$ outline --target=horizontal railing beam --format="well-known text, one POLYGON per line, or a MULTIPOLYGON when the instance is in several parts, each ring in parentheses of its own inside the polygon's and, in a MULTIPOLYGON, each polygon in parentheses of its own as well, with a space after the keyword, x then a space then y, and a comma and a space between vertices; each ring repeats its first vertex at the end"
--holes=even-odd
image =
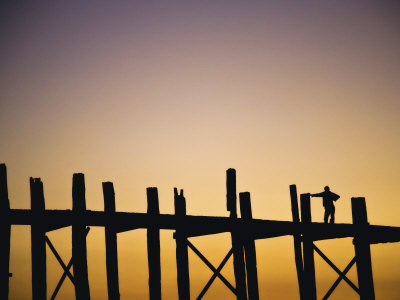
MULTIPOLYGON (((362 232, 371 244, 375 243, 400 242, 400 227, 370 225, 338 224, 327 224, 314 222, 309 224, 295 224, 291 221, 282 221, 255 219, 248 220, 234 219, 228 217, 200 216, 187 215, 178 217, 174 215, 166 214, 155 215, 151 216, 146 213, 120 212, 116 212, 110 216, 101 211, 93 211, 87 210, 82 214, 76 215, 70 210, 45 210, 42 214, 40 222, 43 224, 48 224, 48 230, 52 230, 83 222, 87 226, 105 226, 111 224, 121 229, 116 231, 124 231, 138 229, 145 229, 151 226, 161 229, 174 230, 180 230, 187 233, 187 236, 196 236, 228 232, 239 230, 257 239, 276 237, 280 236, 307 233, 313 240, 332 239, 348 237, 353 237, 358 233, 362 232)), ((10 209, 7 218, 7 222, 11 225, 32 225, 35 221, 30 209, 10 209)))

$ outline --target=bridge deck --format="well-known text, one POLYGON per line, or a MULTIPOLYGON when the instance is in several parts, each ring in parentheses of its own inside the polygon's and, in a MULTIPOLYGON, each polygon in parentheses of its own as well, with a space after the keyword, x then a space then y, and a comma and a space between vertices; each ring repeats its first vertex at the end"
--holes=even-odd
POLYGON ((88 211, 78 214, 70 210, 46 210, 37 217, 30 210, 24 209, 10 209, 5 221, 12 225, 31 225, 35 223, 45 224, 47 232, 53 230, 69 226, 76 223, 84 224, 88 226, 112 226, 119 232, 137 229, 155 228, 185 232, 187 236, 197 236, 227 232, 238 231, 254 238, 259 239, 298 234, 304 234, 315 240, 332 239, 358 236, 363 238, 371 244, 379 243, 400 242, 400 227, 369 225, 339 224, 327 224, 315 222, 305 224, 288 221, 283 221, 256 219, 245 220, 241 219, 233 219, 229 217, 201 216, 195 216, 191 215, 181 216, 166 214, 150 215, 146 213, 118 212, 108 214, 101 211, 88 211))

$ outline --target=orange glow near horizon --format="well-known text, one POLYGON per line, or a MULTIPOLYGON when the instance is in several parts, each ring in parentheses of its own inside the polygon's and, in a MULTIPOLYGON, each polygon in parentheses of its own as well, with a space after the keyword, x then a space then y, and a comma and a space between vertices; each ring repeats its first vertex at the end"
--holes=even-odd
MULTIPOLYGON (((12 208, 30 208, 29 177, 40 177, 43 182, 47 209, 70 209, 72 205, 72 173, 85 173, 87 210, 103 210, 102 181, 113 181, 115 190, 117 211, 146 212, 146 187, 158 186, 161 213, 173 213, 173 187, 184 188, 188 214, 226 216, 225 170, 231 167, 237 169, 237 192, 251 192, 253 218, 291 220, 289 185, 296 184, 299 193, 320 192, 326 184, 341 197, 336 204, 336 223, 351 223, 351 197, 366 197, 369 223, 379 225, 400 226, 398 190, 400 179, 400 83, 400 44, 398 6, 369 1, 348 1, 344 4, 283 1, 242 3, 238 1, 174 1, 121 2, 109 3, 101 1, 95 6, 83 3, 9 4, 2 11, 2 37, 0 84, 0 162, 7 165, 10 204, 12 208)), ((260 299, 298 299, 292 237, 256 241, 260 292, 260 299)), ((137 230, 118 235, 118 245, 121 299, 148 299, 146 231, 137 230)), ((381 244, 371 246, 376 299, 394 300, 400 298, 400 244, 381 244)), ((10 299, 31 299, 30 228, 15 225, 12 229, 10 299)), ((92 228, 88 236, 88 267, 92 299, 107 299, 104 229, 92 228)), ((164 299, 177 299, 175 248, 172 232, 163 231, 161 235, 162 291, 164 299)), ((228 234, 193 239, 193 243, 201 249, 214 265, 218 265, 230 248, 230 238, 228 234)), ((354 255, 352 240, 345 239, 334 241, 322 241, 317 244, 342 270, 354 255)), ((192 298, 196 297, 212 274, 194 254, 189 253, 192 298)), ((71 253, 71 228, 66 228, 48 234, 64 261, 68 263, 71 253)), ((323 295, 338 277, 316 254, 316 264, 318 295, 323 295)), ((48 295, 54 290, 62 271, 49 249, 47 255, 48 295)), ((217 278, 204 299, 235 298, 217 278)), ((342 281, 331 299, 357 299, 357 295, 342 281)), ((323 221, 323 209, 320 198, 312 201, 313 221, 323 221)), ((74 298, 73 285, 66 279, 57 300, 74 298)), ((222 273, 234 283, 231 259, 222 273)), ((357 284, 354 266, 348 276, 357 284)))

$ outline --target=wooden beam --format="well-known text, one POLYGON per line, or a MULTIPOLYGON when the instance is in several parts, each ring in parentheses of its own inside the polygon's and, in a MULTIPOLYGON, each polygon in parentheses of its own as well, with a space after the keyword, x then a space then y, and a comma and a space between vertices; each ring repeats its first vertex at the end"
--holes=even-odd
MULTIPOLYGON (((236 295, 238 300, 247 300, 247 295, 246 274, 244 257, 243 242, 241 231, 233 230, 231 233, 232 244, 233 254, 233 261, 234 271, 236 286, 236 295)), ((230 218, 236 221, 237 217, 237 210, 236 179, 236 173, 235 169, 228 169, 226 173, 227 177, 227 207, 230 212, 230 218)))
MULTIPOLYGON (((355 256, 346 267, 343 272, 341 272, 338 278, 331 287, 322 299, 323 300, 327 300, 336 288, 341 281, 343 279, 347 279, 346 275, 351 268, 355 262, 355 256)), ((353 284, 351 286, 359 295, 359 289, 353 284)))
MULTIPOLYGON (((108 292, 108 296, 110 300, 120 300, 119 285, 118 260, 117 241, 117 234, 114 227, 115 227, 112 222, 108 222, 105 227, 106 258, 107 280, 108 292)), ((102 185, 103 189, 104 201, 104 209, 105 215, 111 219, 113 215, 115 215, 116 208, 115 201, 115 194, 113 184, 112 182, 103 182, 102 185)))
MULTIPOLYGON (((149 225, 147 232, 147 247, 148 255, 149 277, 149 288, 150 300, 161 300, 161 276, 160 253, 160 234, 159 229, 155 226, 149 225)), ((158 193, 157 188, 153 187, 149 187, 147 190, 147 199, 148 207, 147 212, 149 216, 159 215, 159 206, 158 193)))
POLYGON ((75 284, 75 282, 73 276, 70 272, 68 267, 63 261, 52 243, 48 237, 46 235, 45 238, 46 242, 50 249, 62 268, 73 284, 75 284))
MULTIPOLYGON (((72 256, 69 262, 66 267, 67 268, 63 268, 64 270, 63 274, 62 275, 58 282, 58 283, 50 299, 50 300, 54 300, 56 297, 63 283, 67 276, 71 279, 71 281, 75 286, 75 281, 73 280, 73 276, 68 276, 71 275, 69 271, 73 265, 72 256)), ((86 230, 86 236, 89 232, 91 227, 87 227, 86 230)), ((49 239, 48 238, 49 246, 51 243, 49 239)), ((65 265, 64 262, 63 265, 65 265)))
POLYGON ((31 203, 31 209, 34 219, 34 221, 31 227, 31 232, 32 274, 32 300, 47 300, 46 272, 46 237, 45 224, 43 224, 42 214, 45 212, 45 203, 43 189, 43 184, 39 178, 31 178, 30 179, 31 203))
POLYGON ((85 220, 81 217, 84 216, 86 211, 85 190, 84 174, 78 173, 73 175, 73 189, 72 193, 73 199, 73 204, 72 213, 76 218, 72 226, 72 251, 73 269, 75 284, 75 294, 77 300, 90 300, 90 294, 88 277, 87 256, 86 229, 85 220))
MULTIPOLYGON (((236 291, 235 289, 223 275, 218 271, 200 251, 188 240, 187 243, 189 247, 204 263, 213 273, 217 277, 236 295, 236 291)), ((231 249, 226 256, 223 261, 224 263, 225 259, 227 261, 232 254, 230 253, 234 251, 231 249)), ((221 262, 220 266, 220 270, 222 270, 222 269, 221 262)))
POLYGON ((8 197, 7 175, 6 164, 0 164, 0 217, 1 221, 0 226, 0 240, 2 245, 1 247, 4 251, 0 259, 0 299, 8 299, 9 289, 9 281, 10 275, 9 271, 10 253, 10 247, 11 227, 9 223, 9 219, 10 205, 8 197))
MULTIPOLYGON (((295 260, 297 275, 299 289, 300 299, 305 300, 306 298, 303 291, 304 286, 303 279, 303 271, 304 273, 303 260, 301 242, 301 237, 299 233, 295 233, 297 234, 293 234, 294 244, 294 252, 295 260)), ((294 184, 290 186, 290 194, 291 202, 292 218, 293 222, 298 226, 300 223, 299 215, 298 200, 297 188, 294 184)))
POLYGON ((233 253, 232 249, 231 249, 224 258, 218 267, 215 271, 212 276, 202 290, 196 300, 199 300, 203 298, 205 294, 208 290, 216 278, 220 275, 224 279, 223 283, 225 283, 229 289, 236 295, 236 291, 235 290, 230 284, 226 284, 228 282, 220 273, 223 268, 230 257, 233 253))
MULTIPOLYGON (((328 257, 315 245, 314 244, 314 249, 323 259, 339 276, 339 280, 337 284, 343 279, 353 290, 359 294, 359 290, 357 286, 350 281, 345 275, 350 269, 355 262, 355 257, 353 258, 343 272, 339 270, 328 257)), ((332 287, 332 291, 333 291, 335 287, 335 283, 332 287)))
MULTIPOLYGON (((316 289, 315 270, 314 255, 313 240, 305 233, 303 236, 303 254, 304 262, 303 285, 304 289, 303 289, 306 299, 313 300, 317 300, 316 289)), ((310 194, 300 194, 301 212, 301 219, 302 223, 306 226, 311 224, 311 215, 310 198, 310 194)))
MULTIPOLYGON (((255 243, 254 239, 250 237, 244 237, 244 247, 246 267, 247 280, 248 296, 249 300, 258 300, 259 298, 258 276, 255 243)), ((249 220, 252 219, 252 214, 250 194, 249 192, 244 192, 239 194, 241 218, 245 220, 249 220)))
MULTIPOLYGON (((290 221, 265 220, 261 219, 244 220, 227 217, 186 215, 183 220, 179 219, 173 214, 162 214, 150 216, 146 213, 124 212, 116 212, 112 222, 117 226, 129 226, 136 229, 146 229, 151 226, 161 229, 170 230, 184 229, 188 236, 190 236, 191 231, 198 233, 198 228, 204 228, 201 235, 227 232, 237 229, 255 237, 257 239, 267 238, 304 233, 311 235, 312 239, 332 239, 356 236, 358 228, 353 224, 329 224, 314 222, 305 226, 301 223, 298 225, 290 221)), ((43 214, 43 223, 50 224, 62 224, 78 222, 82 222, 89 226, 93 226, 104 227, 108 221, 103 211, 96 211, 88 210, 84 213, 80 215, 76 215, 70 210, 46 210, 43 214)), ((363 231, 365 232, 364 236, 372 243, 400 242, 400 227, 373 225, 366 225, 363 231)), ((8 224, 17 225, 31 225, 33 219, 31 209, 9 209, 8 219, 4 219, 8 224)))
MULTIPOLYGON (((190 300, 190 285, 189 272, 188 253, 187 238, 183 232, 176 231, 175 235, 176 243, 176 253, 177 273, 178 295, 180 300, 190 300)), ((179 195, 177 188, 174 188, 174 199, 175 215, 179 218, 186 216, 186 200, 183 194, 182 188, 179 195)))
POLYGON ((226 171, 226 176, 227 196, 227 211, 229 211, 231 217, 236 218, 237 216, 237 203, 236 182, 236 170, 231 168, 226 171))
POLYGON ((358 227, 357 234, 354 239, 354 245, 356 257, 356 262, 360 295, 360 300, 371 300, 375 299, 374 286, 372 268, 370 246, 368 239, 366 237, 366 231, 368 222, 365 198, 358 197, 360 198, 351 198, 352 210, 353 224, 358 227))

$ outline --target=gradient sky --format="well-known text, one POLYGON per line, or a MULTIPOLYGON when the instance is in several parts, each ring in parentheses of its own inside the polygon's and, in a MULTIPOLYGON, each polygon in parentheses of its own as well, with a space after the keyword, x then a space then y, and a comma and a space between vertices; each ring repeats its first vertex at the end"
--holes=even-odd
MULTIPOLYGON (((72 173, 85 172, 88 209, 103 210, 101 181, 114 181, 118 211, 146 212, 146 186, 158 186, 161 213, 173 213, 173 186, 185 189, 188 214, 226 216, 225 187, 225 170, 231 166, 237 170, 238 191, 251 191, 254 218, 291 220, 289 184, 297 183, 299 192, 320 192, 326 184, 343 197, 336 204, 336 222, 351 223, 350 197, 366 196, 370 224, 400 226, 400 201, 398 194, 400 175, 400 62, 399 5, 390 1, 66 1, 62 3, 51 1, 14 1, 2 5, 0 21, 0 161, 8 166, 9 196, 12 208, 30 208, 29 176, 40 177, 43 181, 47 209, 70 209, 71 205, 72 173)), ((291 237, 256 241, 261 299, 299 299, 291 237)), ((145 231, 139 230, 118 235, 121 299, 144 299, 148 298, 145 231)), ((377 299, 400 299, 400 244, 372 245, 373 268, 377 299)), ((12 231, 10 299, 31 299, 30 227, 14 226, 12 231)), ((92 299, 106 299, 104 230, 93 227, 88 236, 89 277, 92 299)), ((177 299, 174 245, 171 232, 162 232, 162 292, 165 299, 177 299)), ((192 239, 215 265, 220 262, 230 247, 229 234, 192 239)), ((354 255, 351 239, 316 243, 342 270, 354 255)), ((192 296, 196 296, 212 274, 191 252, 190 265, 192 296)), ((318 295, 322 296, 336 279, 336 274, 316 255, 318 295)), ((67 262, 71 253, 70 228, 48 234, 67 262)), ((52 254, 48 251, 48 289, 51 294, 62 272, 52 254)), ((218 279, 204 299, 234 298, 218 279)), ((342 282, 331 299, 357 299, 357 295, 342 282)), ((320 199, 312 202, 313 220, 323 220, 323 209, 320 199)), ((74 292, 71 282, 65 282, 58 299, 70 299, 74 292)), ((233 281, 231 262, 223 273, 233 281)), ((357 281, 354 267, 349 276, 357 281)))

